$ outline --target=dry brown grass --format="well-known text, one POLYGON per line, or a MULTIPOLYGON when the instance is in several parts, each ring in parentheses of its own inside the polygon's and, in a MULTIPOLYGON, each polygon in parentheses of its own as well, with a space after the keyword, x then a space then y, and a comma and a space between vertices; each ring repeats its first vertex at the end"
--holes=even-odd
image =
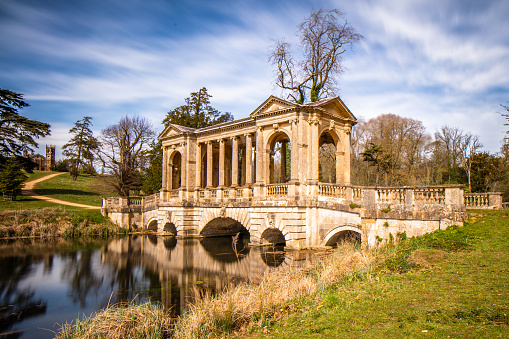
POLYGON ((56 208, 46 208, 38 210, 28 210, 0 211, 0 238, 19 237, 51 237, 55 236, 72 237, 84 235, 105 235, 114 233, 120 231, 113 224, 99 215, 99 212, 93 211, 69 211, 58 207, 56 208))
POLYGON ((259 285, 244 284, 232 288, 214 298, 206 295, 201 297, 197 303, 187 313, 180 317, 175 325, 174 337, 179 339, 196 338, 203 338, 223 335, 246 326, 251 322, 261 323, 265 318, 271 318, 289 301, 305 296, 313 295, 319 288, 325 288, 343 279, 345 275, 357 270, 367 268, 373 263, 374 255, 369 251, 356 251, 353 246, 344 245, 313 266, 301 267, 288 267, 266 273, 259 285))
POLYGON ((55 338, 61 339, 80 338, 86 339, 91 338, 117 339, 120 338, 161 338, 168 337, 168 331, 171 325, 171 319, 165 312, 162 306, 158 304, 147 303, 142 305, 130 304, 118 304, 110 306, 86 319, 82 320, 77 320, 75 324, 64 324, 60 332, 55 338))

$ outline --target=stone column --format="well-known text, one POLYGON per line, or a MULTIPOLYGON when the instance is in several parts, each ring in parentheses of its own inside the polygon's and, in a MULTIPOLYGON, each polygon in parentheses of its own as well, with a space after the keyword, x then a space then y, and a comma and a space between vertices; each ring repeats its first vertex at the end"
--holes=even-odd
POLYGON ((202 144, 200 143, 196 143, 196 165, 195 182, 195 186, 196 190, 201 188, 201 169, 202 165, 201 161, 202 157, 202 144))
POLYGON ((313 183, 318 183, 319 177, 319 139, 318 132, 319 122, 318 118, 314 116, 310 120, 310 150, 309 152, 310 156, 310 161, 308 165, 311 167, 310 175, 310 179, 311 179, 313 183))
POLYGON ((286 178, 286 159, 287 143, 286 141, 282 141, 281 146, 281 183, 285 183, 287 181, 286 178))
POLYGON ((207 144, 207 162, 206 183, 206 187, 210 189, 211 188, 213 187, 213 152, 212 141, 208 141, 207 144))
POLYGON ((162 190, 167 190, 168 182, 167 184, 168 168, 168 159, 167 155, 168 151, 167 147, 163 147, 162 167, 162 190))
POLYGON ((183 142, 181 150, 182 150, 181 155, 181 181, 180 188, 182 189, 186 189, 188 188, 188 184, 187 179, 188 178, 187 173, 189 169, 188 164, 189 160, 188 155, 188 147, 189 143, 187 141, 183 142))
POLYGON ((218 186, 222 189, 225 185, 225 139, 220 139, 219 142, 219 179, 218 186))
POLYGON ((246 161, 245 172, 245 183, 247 186, 251 186, 253 182, 252 177, 253 179, 253 175, 252 154, 252 134, 249 133, 245 135, 246 137, 246 148, 245 157, 246 161))
POLYGON ((232 136, 232 176, 231 183, 233 187, 235 187, 239 186, 238 177, 239 158, 238 155, 238 141, 239 137, 238 136, 234 136, 233 138, 232 136))
POLYGON ((264 165, 265 149, 263 143, 263 127, 259 127, 257 130, 256 135, 256 148, 255 152, 256 156, 256 183, 259 184, 264 184, 264 169, 265 171, 264 165))
POLYGON ((240 148, 242 149, 241 169, 241 176, 239 185, 241 186, 245 185, 246 181, 246 149, 244 144, 244 148, 240 148))

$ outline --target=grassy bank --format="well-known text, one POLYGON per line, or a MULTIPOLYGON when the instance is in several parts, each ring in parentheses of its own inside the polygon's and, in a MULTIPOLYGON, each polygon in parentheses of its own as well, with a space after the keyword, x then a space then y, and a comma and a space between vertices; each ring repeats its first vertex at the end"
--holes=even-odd
POLYGON ((67 173, 54 177, 39 183, 34 190, 37 194, 57 199, 71 202, 97 206, 101 206, 102 202, 102 197, 112 196, 116 194, 106 182, 106 177, 99 176, 83 175, 78 176, 77 180, 72 180, 71 176, 67 173))
POLYGON ((69 210, 58 207, 50 207, 41 209, 0 211, 0 238, 19 237, 53 237, 58 236, 67 237, 90 236, 108 236, 114 234, 125 233, 125 230, 117 227, 106 218, 102 216, 98 210, 69 210))
MULTIPOLYGON (((92 236, 105 236, 126 232, 117 227, 101 215, 100 210, 91 210, 57 204, 25 196, 18 196, 16 201, 0 201, 0 238, 11 237, 52 237, 59 236, 63 237, 92 236)), ((72 180, 68 173, 63 174, 49 179, 38 184, 34 190, 39 194, 53 197, 63 200, 101 206, 101 194, 109 192, 105 187, 104 182, 100 177, 80 176, 77 181, 72 180)), ((58 172, 43 172, 36 171, 30 172, 28 182, 58 172)))
MULTIPOLYGON (((509 333, 509 214, 505 211, 471 212, 470 220, 463 228, 454 227, 418 238, 404 239, 397 245, 388 245, 380 249, 358 251, 348 245, 336 251, 312 267, 275 271, 266 275, 259 286, 245 285, 234 287, 216 297, 202 296, 201 301, 178 320, 172 329, 162 309, 158 309, 158 316, 150 323, 159 330, 152 337, 161 338, 171 333, 176 338, 208 338, 217 336, 291 338, 299 337, 316 338, 328 337, 361 338, 396 337, 503 338, 509 333)), ((129 337, 118 333, 112 321, 102 326, 104 312, 115 312, 119 316, 118 327, 128 320, 125 307, 112 307, 80 322, 77 327, 66 326, 62 338, 129 337), (99 328, 109 328, 105 332, 99 328)), ((131 304, 127 309, 135 307, 138 314, 153 312, 153 304, 140 307, 131 304)), ((146 322, 130 323, 130 328, 142 328, 146 322)))

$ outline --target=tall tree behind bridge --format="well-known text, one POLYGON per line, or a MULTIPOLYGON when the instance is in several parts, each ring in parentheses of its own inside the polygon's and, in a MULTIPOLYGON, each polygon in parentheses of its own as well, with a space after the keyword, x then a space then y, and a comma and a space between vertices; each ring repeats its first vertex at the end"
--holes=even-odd
POLYGON ((168 112, 166 117, 162 121, 165 127, 172 124, 194 128, 202 128, 233 120, 233 116, 229 112, 221 113, 210 105, 210 99, 212 95, 208 94, 207 89, 204 87, 197 92, 192 92, 189 97, 185 99, 185 104, 174 109, 168 112))
POLYGON ((132 118, 125 116, 116 124, 108 127, 102 131, 100 139, 101 145, 98 155, 103 164, 113 176, 114 180, 112 184, 119 195, 123 197, 128 197, 131 190, 139 190, 141 185, 141 174, 148 149, 149 144, 153 141, 156 134, 155 130, 151 124, 144 118, 134 117, 132 118))
POLYGON ((423 168, 425 157, 424 151, 426 144, 430 142, 430 137, 427 133, 421 121, 402 117, 392 114, 384 114, 357 125, 351 139, 354 144, 352 157, 353 163, 362 168, 354 168, 355 171, 362 171, 364 175, 353 174, 353 178, 364 180, 358 184, 372 184, 376 182, 376 177, 383 172, 385 185, 403 185, 426 184, 423 168), (373 176, 370 172, 378 169, 377 165, 367 169, 365 164, 360 163, 359 159, 367 159, 363 153, 374 148, 375 145, 381 148, 375 153, 379 159, 391 159, 385 165, 382 172, 378 171, 373 176))
POLYGON ((74 136, 62 147, 62 154, 69 159, 69 171, 73 180, 76 180, 80 172, 86 171, 88 172, 93 170, 94 153, 99 149, 99 141, 93 135, 92 129, 90 129, 92 117, 85 117, 81 120, 78 120, 73 127, 68 132, 74 136))
POLYGON ((343 55, 346 49, 363 38, 344 18, 344 14, 336 9, 328 11, 320 9, 315 11, 298 26, 298 34, 302 49, 300 57, 294 57, 291 45, 284 41, 276 41, 269 56, 269 60, 276 68, 276 85, 284 90, 289 90, 289 95, 295 102, 302 104, 308 100, 312 102, 317 101, 324 95, 331 95, 337 91, 336 86, 337 79, 343 71, 343 55))

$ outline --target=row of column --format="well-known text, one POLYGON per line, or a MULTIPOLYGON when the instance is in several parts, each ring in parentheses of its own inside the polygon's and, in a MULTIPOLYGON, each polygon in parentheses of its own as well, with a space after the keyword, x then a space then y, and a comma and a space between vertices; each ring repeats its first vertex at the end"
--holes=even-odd
MULTIPOLYGON (((245 184, 249 186, 253 184, 253 167, 252 138, 252 134, 245 134, 246 143, 245 148, 245 155, 243 158, 243 162, 245 159, 245 184)), ((239 136, 230 137, 232 141, 231 182, 231 187, 239 187, 239 136)), ((206 152, 207 156, 206 161, 206 169, 205 177, 206 188, 213 188, 213 141, 206 141, 206 152)), ((219 173, 218 188, 225 188, 225 180, 226 148, 225 144, 227 140, 224 138, 218 140, 219 146, 219 173)), ((202 168, 201 164, 202 152, 202 144, 198 143, 197 146, 196 160, 195 186, 197 189, 201 188, 202 168)))

